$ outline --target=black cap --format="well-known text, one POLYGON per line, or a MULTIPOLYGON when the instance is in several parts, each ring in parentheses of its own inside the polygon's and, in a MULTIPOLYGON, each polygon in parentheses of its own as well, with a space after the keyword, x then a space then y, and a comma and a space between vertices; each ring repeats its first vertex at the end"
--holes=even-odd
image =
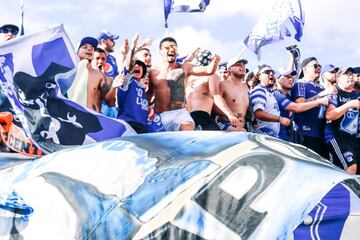
POLYGON ((15 32, 17 33, 13 35, 17 35, 18 31, 19 33, 19 29, 16 25, 10 24, 6 24, 0 27, 0 33, 2 29, 11 29, 15 32))
POLYGON ((315 61, 313 60, 317 61, 318 60, 314 57, 309 57, 305 59, 301 62, 300 67, 300 73, 299 78, 302 78, 304 76, 303 72, 303 68, 309 63, 312 61, 315 61))

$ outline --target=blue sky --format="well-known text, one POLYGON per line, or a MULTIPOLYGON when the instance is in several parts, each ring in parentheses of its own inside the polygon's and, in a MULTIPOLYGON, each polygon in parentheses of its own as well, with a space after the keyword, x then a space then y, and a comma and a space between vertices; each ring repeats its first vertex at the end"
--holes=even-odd
MULTIPOLYGON (((55 25, 63 23, 75 47, 84 36, 92 36, 96 37, 101 30, 107 29, 123 38, 131 38, 134 33, 139 32, 141 40, 149 35, 155 40, 152 48, 154 66, 159 62, 158 45, 160 40, 167 35, 164 27, 163 0, 103 0, 99 1, 91 0, 25 0, 25 28, 26 34, 34 33, 55 25)), ((244 52, 243 57, 249 60, 250 69, 261 63, 267 63, 276 68, 287 65, 288 57, 285 46, 296 42, 301 50, 303 58, 311 56, 317 57, 321 64, 331 63, 338 66, 360 66, 360 32, 358 28, 360 21, 360 2, 355 0, 330 1, 326 0, 301 0, 305 13, 305 21, 304 34, 299 44, 292 38, 262 48, 262 57, 260 63, 250 49, 244 52)), ((223 62, 240 53, 244 46, 243 41, 269 6, 272 1, 266 0, 211 0, 210 4, 204 13, 171 13, 168 20, 169 26, 168 35, 173 36, 178 42, 180 56, 186 55, 198 46, 209 50, 220 55, 223 62)), ((19 24, 20 15, 20 0, 0 0, 2 12, 0 16, 0 24, 11 23, 19 24)), ((119 50, 122 40, 118 39, 115 56, 119 54, 119 50)))

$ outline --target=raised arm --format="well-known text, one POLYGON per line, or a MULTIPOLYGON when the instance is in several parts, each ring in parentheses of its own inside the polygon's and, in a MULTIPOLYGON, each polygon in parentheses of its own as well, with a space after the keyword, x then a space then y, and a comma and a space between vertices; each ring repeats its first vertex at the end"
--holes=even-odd
POLYGON ((207 66, 196 66, 187 62, 186 61, 183 65, 186 72, 186 75, 202 76, 206 76, 211 75, 215 73, 218 66, 219 60, 220 62, 220 58, 219 56, 215 54, 210 57, 211 59, 211 61, 209 65, 207 66))

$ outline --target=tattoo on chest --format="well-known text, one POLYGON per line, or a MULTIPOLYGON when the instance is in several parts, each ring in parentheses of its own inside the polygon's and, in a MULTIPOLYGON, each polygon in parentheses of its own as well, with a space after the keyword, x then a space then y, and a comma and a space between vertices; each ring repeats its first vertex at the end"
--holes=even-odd
POLYGON ((170 89, 171 97, 171 101, 178 101, 185 102, 185 88, 184 84, 185 74, 184 70, 181 68, 177 69, 175 69, 169 72, 168 77, 168 85, 170 89))

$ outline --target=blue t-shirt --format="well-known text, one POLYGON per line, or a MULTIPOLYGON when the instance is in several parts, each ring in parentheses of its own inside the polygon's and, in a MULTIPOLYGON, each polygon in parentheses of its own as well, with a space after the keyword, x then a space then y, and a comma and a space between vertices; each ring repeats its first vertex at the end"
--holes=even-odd
MULTIPOLYGON (((293 116, 293 112, 289 111, 286 110, 290 103, 291 105, 292 101, 288 100, 291 99, 291 98, 289 94, 287 96, 283 95, 280 91, 276 90, 278 91, 274 91, 274 96, 276 99, 279 106, 280 112, 280 116, 283 117, 287 118, 291 120, 292 120, 293 116)), ((288 141, 292 141, 291 136, 288 132, 287 127, 280 125, 279 138, 288 141)))
POLYGON ((127 122, 136 122, 141 124, 145 127, 147 126, 148 108, 148 102, 147 95, 142 84, 132 77, 123 87, 117 89, 117 94, 118 114, 117 118, 123 120, 127 122))
MULTIPOLYGON (((307 111, 300 113, 294 113, 294 119, 295 123, 299 126, 300 131, 304 136, 308 136, 316 138, 323 138, 324 134, 325 123, 326 123, 325 117, 321 119, 318 117, 320 109, 320 107, 315 107, 307 111)), ((295 83, 291 91, 291 95, 294 102, 298 98, 302 97, 306 99, 313 97, 324 90, 323 87, 311 81, 301 79, 295 83)))
MULTIPOLYGON (((251 95, 250 99, 252 108, 254 112, 255 112, 260 109, 268 113, 276 116, 280 116, 280 112, 278 104, 272 92, 264 86, 262 84, 258 84, 253 90, 251 93, 251 95)), ((280 127, 280 123, 278 122, 263 121, 259 119, 258 120, 258 128, 254 131, 259 130, 265 134, 278 136, 280 127)))
POLYGON ((113 79, 119 74, 118 69, 117 63, 116 62, 116 58, 113 56, 109 54, 108 55, 106 59, 106 62, 110 65, 109 69, 106 71, 106 75, 113 79))
MULTIPOLYGON (((349 108, 341 117, 336 120, 332 121, 327 124, 327 128, 325 134, 326 142, 330 141, 333 137, 340 139, 345 137, 354 139, 355 142, 359 131, 359 109, 353 108, 349 108)), ((331 95, 330 99, 329 104, 333 105, 335 108, 339 107, 352 100, 358 99, 360 95, 358 92, 354 91, 350 92, 346 92, 341 89, 337 86, 338 93, 335 95, 331 95)))

